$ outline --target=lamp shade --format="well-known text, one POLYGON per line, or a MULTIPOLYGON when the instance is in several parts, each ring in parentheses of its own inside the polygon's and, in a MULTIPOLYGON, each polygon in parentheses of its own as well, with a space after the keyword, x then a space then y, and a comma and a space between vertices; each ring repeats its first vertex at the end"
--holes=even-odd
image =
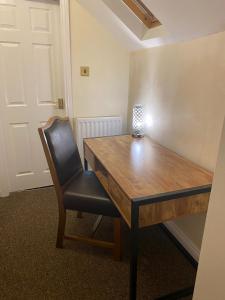
POLYGON ((133 111, 132 128, 132 135, 135 137, 143 137, 144 135, 144 110, 143 105, 139 104, 135 105, 134 104, 133 111))

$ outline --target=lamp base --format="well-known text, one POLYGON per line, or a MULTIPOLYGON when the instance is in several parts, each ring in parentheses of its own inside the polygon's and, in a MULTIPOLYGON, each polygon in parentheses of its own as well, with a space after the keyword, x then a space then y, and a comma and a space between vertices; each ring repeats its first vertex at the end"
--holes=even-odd
POLYGON ((143 138, 144 136, 144 134, 132 134, 132 137, 137 138, 143 138))

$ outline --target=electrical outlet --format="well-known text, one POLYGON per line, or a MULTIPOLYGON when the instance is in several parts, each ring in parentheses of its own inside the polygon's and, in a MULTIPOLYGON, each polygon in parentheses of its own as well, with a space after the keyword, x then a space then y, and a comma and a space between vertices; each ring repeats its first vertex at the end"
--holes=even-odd
POLYGON ((89 67, 87 66, 81 66, 80 69, 80 75, 83 76, 89 76, 89 67))

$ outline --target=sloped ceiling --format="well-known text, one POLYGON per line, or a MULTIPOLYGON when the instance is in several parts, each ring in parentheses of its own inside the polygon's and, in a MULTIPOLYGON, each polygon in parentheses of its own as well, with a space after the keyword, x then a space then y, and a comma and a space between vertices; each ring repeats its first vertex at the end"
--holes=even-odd
POLYGON ((157 46, 180 41, 186 41, 218 32, 225 31, 225 0, 142 0, 149 9, 159 20, 163 24, 160 27, 148 30, 145 27, 124 4, 121 0, 76 0, 82 5, 105 26, 105 28, 112 32, 125 47, 131 51, 139 49, 157 46))
POLYGON ((207 35, 225 30, 225 0, 158 0, 142 0, 145 4, 160 20, 170 33, 172 37, 180 38, 185 40, 207 35))

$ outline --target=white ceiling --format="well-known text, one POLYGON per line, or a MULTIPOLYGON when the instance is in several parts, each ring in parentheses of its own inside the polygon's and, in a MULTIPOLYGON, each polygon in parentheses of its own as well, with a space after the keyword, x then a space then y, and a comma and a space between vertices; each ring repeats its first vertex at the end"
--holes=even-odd
POLYGON ((218 32, 225 31, 225 0, 142 0, 150 10, 160 21, 164 25, 157 29, 147 30, 143 30, 143 24, 141 24, 134 14, 124 9, 124 7, 121 0, 78 0, 78 2, 89 10, 89 12, 93 15, 109 30, 131 51, 143 48, 152 47, 165 44, 182 41, 186 41, 218 32))
POLYGON ((157 17, 167 29, 171 34, 174 37, 185 39, 189 39, 194 37, 198 37, 225 30, 225 0, 157 0, 142 0, 157 17))

